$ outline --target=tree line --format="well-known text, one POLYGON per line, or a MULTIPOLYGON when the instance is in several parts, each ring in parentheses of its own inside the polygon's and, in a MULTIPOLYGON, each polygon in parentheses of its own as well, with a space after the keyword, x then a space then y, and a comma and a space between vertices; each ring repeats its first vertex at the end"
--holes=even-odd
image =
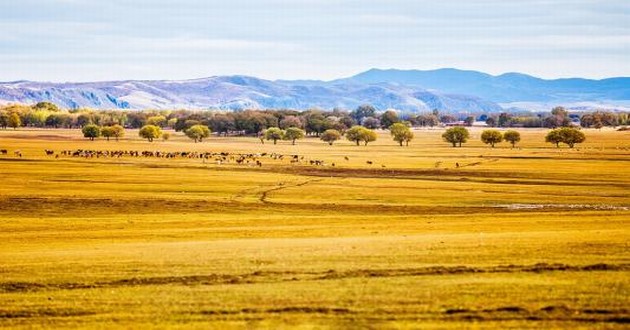
MULTIPOLYGON (((585 134, 577 128, 571 127, 561 127, 549 131, 545 137, 545 142, 554 143, 558 148, 561 143, 567 144, 570 148, 574 148, 576 144, 584 142, 586 138, 585 134)), ((492 129, 483 131, 480 137, 482 142, 489 145, 494 148, 496 144, 506 141, 510 143, 513 149, 520 140, 521 142, 521 137, 519 132, 512 130, 508 130, 503 133, 499 130, 492 129)), ((453 127, 446 130, 442 135, 443 140, 452 144, 453 147, 461 147, 462 143, 466 143, 470 137, 469 131, 464 127, 453 127)))
POLYGON ((0 107, 0 127, 5 128, 31 127, 50 128, 82 128, 87 125, 93 124, 101 127, 119 125, 125 128, 139 129, 146 125, 152 125, 161 128, 169 128, 179 131, 184 131, 195 125, 207 126, 214 132, 221 135, 256 135, 268 128, 275 127, 285 130, 290 127, 296 127, 304 130, 306 134, 319 136, 329 129, 334 129, 344 134, 347 129, 357 125, 370 129, 386 129, 395 123, 408 122, 411 126, 422 127, 432 127, 460 121, 465 126, 472 126, 474 122, 484 122, 490 127, 542 127, 553 128, 579 125, 586 128, 599 128, 610 126, 630 125, 630 117, 628 113, 618 113, 599 111, 590 113, 572 114, 564 107, 556 107, 549 113, 530 113, 512 114, 505 112, 494 114, 482 114, 478 117, 470 116, 457 116, 436 110, 418 115, 400 114, 392 110, 379 113, 372 105, 362 105, 351 111, 336 109, 329 111, 311 109, 303 111, 289 110, 256 110, 234 111, 149 110, 136 111, 122 110, 106 110, 96 111, 88 109, 62 110, 50 102, 40 102, 32 106, 14 105, 0 107))

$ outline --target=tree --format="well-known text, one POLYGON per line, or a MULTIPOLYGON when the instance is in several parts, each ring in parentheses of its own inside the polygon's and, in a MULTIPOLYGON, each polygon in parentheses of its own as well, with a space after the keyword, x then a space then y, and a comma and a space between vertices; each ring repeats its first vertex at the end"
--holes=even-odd
POLYGON ((115 137, 117 142, 119 140, 118 139, 124 135, 124 129, 122 126, 115 124, 117 125, 110 126, 106 126, 101 128, 101 135, 107 139, 108 142, 110 138, 111 137, 115 137))
POLYGON ((295 145, 295 141, 298 139, 302 139, 305 135, 305 131, 297 127, 290 127, 286 129, 283 139, 292 141, 292 144, 295 145))
POLYGON ((488 117, 486 120, 486 124, 490 127, 496 127, 497 125, 497 121, 495 117, 488 117))
POLYGON ((112 136, 115 137, 116 141, 120 140, 118 139, 124 136, 125 132, 125 130, 123 126, 116 124, 111 126, 112 132, 112 136))
POLYGON ((9 123, 9 115, 6 111, 2 110, 0 110, 0 127, 3 127, 1 128, 5 129, 8 127, 9 123))
POLYGON ((156 116, 148 117, 146 121, 147 125, 152 125, 160 127, 164 127, 167 123, 167 118, 161 115, 156 116))
POLYGON ((171 136, 172 135, 168 132, 164 132, 162 135, 162 140, 165 141, 169 140, 171 136))
POLYGON ((162 135, 162 131, 160 127, 153 125, 146 125, 141 128, 139 132, 139 136, 146 139, 150 142, 153 142, 154 139, 158 138, 162 135))
POLYGON ((369 129, 365 129, 362 134, 362 140, 366 146, 367 146, 369 142, 372 142, 377 140, 377 135, 374 131, 369 129))
POLYGON ((507 130, 503 135, 504 139, 509 142, 511 143, 513 149, 515 146, 515 144, 521 140, 520 133, 516 131, 512 130, 507 130))
POLYGON ((363 140, 363 135, 367 129, 365 127, 356 125, 352 127, 346 131, 346 138, 350 141, 351 141, 355 142, 358 147, 359 143, 363 140))
POLYGON ((486 144, 490 144, 494 149, 495 144, 503 141, 503 136, 501 132, 497 130, 484 130, 481 135, 481 141, 486 144))
POLYGON ((497 123, 499 127, 507 127, 509 124, 511 118, 510 114, 503 112, 502 114, 501 112, 498 118, 498 123, 497 123))
POLYGON ((106 138, 107 141, 109 141, 110 137, 113 137, 114 135, 114 129, 110 126, 106 126, 101 129, 101 135, 106 138))
POLYGON ((453 127, 448 129, 443 133, 442 138, 447 142, 452 143, 452 147, 456 147, 458 144, 461 148, 461 144, 466 142, 469 137, 469 132, 466 128, 462 127, 453 127))
POLYGON ((402 123, 394 123, 389 127, 390 133, 394 140, 400 144, 402 147, 404 142, 408 146, 409 142, 413 139, 414 135, 410 128, 406 125, 402 123))
POLYGON ((98 125, 91 124, 87 124, 89 125, 85 125, 82 129, 82 132, 85 138, 89 138, 92 142, 93 140, 101 135, 101 130, 98 125))
POLYGON ((390 127, 392 125, 400 122, 400 120, 396 111, 392 110, 387 110, 382 114, 380 119, 381 127, 386 129, 390 127))
POLYGON ((264 135, 267 140, 273 140, 274 144, 277 144, 277 140, 279 140, 283 139, 285 132, 279 128, 277 127, 271 127, 266 130, 265 129, 264 135))
POLYGON ((420 114, 422 115, 418 115, 415 119, 416 125, 422 126, 425 127, 427 126, 432 127, 437 126, 439 123, 438 117, 432 114, 420 114))
POLYGON ((475 120, 475 117, 471 116, 467 116, 469 117, 466 117, 464 121, 465 125, 469 127, 472 126, 475 120))
POLYGON ((294 116, 287 116, 279 122, 279 127, 283 129, 287 129, 291 127, 301 128, 303 126, 302 122, 298 117, 294 116))
POLYGON ((167 126, 171 128, 171 129, 175 129, 176 124, 178 120, 178 118, 171 118, 167 120, 167 126))
POLYGON ((456 122, 457 120, 457 118, 452 115, 448 115, 442 115, 439 119, 441 123, 449 123, 456 122))
POLYGON ((39 102, 32 107, 35 110, 43 110, 53 112, 59 112, 60 110, 56 105, 50 102, 44 101, 43 102, 39 102))
POLYGON ((203 138, 206 138, 210 136, 211 132, 209 128, 207 126, 198 124, 193 126, 189 128, 184 131, 185 135, 191 139, 193 139, 195 143, 198 142, 202 142, 203 138))
POLYGON ((555 147, 559 147, 559 143, 562 142, 562 136, 560 135, 559 130, 554 129, 547 134, 545 138, 545 141, 549 143, 553 143, 557 146, 555 147))
POLYGON ((366 117, 362 120, 361 124, 366 128, 371 129, 375 129, 380 127, 381 125, 380 121, 377 118, 373 117, 366 117))
POLYGON ((561 138, 561 142, 565 143, 571 148, 573 148, 575 144, 584 142, 586 138, 584 133, 576 128, 567 127, 563 127, 558 130, 561 138))
POLYGON ((14 128, 12 129, 16 129, 22 125, 22 122, 20 116, 16 113, 14 112, 10 114, 8 120, 8 126, 14 128))
POLYGON ((564 127, 569 126, 571 122, 568 111, 563 107, 559 106, 555 107, 551 110, 551 116, 545 118, 543 122, 545 127, 551 128, 564 127))
POLYGON ((333 145, 334 142, 342 138, 340 132, 334 129, 330 129, 323 132, 323 133, 320 138, 321 140, 326 142, 330 145, 333 145))
POLYGON ((350 115, 357 123, 361 123, 364 117, 374 117, 376 113, 376 109, 372 106, 367 104, 365 104, 358 107, 353 111, 352 111, 350 115))

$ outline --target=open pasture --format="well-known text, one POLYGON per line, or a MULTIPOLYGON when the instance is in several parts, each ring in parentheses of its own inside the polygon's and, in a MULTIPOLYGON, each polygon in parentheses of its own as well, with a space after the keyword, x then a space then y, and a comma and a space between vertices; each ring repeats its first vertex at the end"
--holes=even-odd
POLYGON ((364 147, 342 140, 331 146, 315 138, 275 144, 245 137, 215 137, 198 144, 177 133, 168 141, 145 142, 132 130, 121 141, 86 141, 78 130, 0 130, 0 148, 9 151, 0 157, 0 327, 197 328, 417 328, 507 327, 524 328, 622 328, 630 322, 630 175, 630 131, 586 130, 587 141, 573 149, 544 143, 545 130, 521 130, 522 142, 512 150, 506 142, 492 149, 479 141, 480 130, 471 131, 471 141, 456 149, 441 140, 442 130, 417 130, 410 147, 400 147, 383 131, 376 142, 364 147), (78 150, 213 153, 210 158, 120 156, 78 157, 59 153, 78 150), (229 155, 252 154, 260 161, 238 164, 229 157, 218 163, 221 152, 229 155), (310 165, 310 160, 323 161, 324 165, 310 165), (296 154, 300 163, 290 161, 296 154))

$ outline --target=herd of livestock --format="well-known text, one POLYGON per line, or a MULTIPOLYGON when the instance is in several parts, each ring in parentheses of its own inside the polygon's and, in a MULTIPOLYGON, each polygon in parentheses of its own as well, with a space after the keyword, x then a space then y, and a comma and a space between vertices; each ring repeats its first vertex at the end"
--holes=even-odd
MULTIPOLYGON (((191 152, 183 151, 174 152, 170 151, 145 151, 123 150, 92 150, 86 149, 64 150, 56 152, 53 150, 45 149, 44 154, 55 159, 64 158, 82 158, 86 159, 101 158, 121 158, 125 157, 142 158, 179 159, 194 159, 201 160, 205 163, 210 162, 214 163, 218 165, 231 163, 239 165, 263 166, 263 160, 269 160, 280 161, 287 160, 292 164, 304 164, 318 166, 335 166, 334 162, 329 164, 322 160, 310 159, 296 154, 290 155, 285 155, 277 153, 242 153, 220 152, 201 152, 195 151, 191 152)), ((12 154, 16 157, 22 158, 23 154, 21 150, 15 150, 12 154)), ((7 149, 0 149, 0 156, 10 154, 7 149)), ((350 160, 347 156, 344 160, 350 160)))

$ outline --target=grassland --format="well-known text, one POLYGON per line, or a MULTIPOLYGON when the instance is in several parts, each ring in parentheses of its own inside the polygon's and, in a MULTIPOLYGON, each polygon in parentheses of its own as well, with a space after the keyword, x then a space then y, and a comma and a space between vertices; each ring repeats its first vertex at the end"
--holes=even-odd
POLYGON ((370 328, 459 328, 468 327, 527 328, 626 328, 630 320, 630 176, 630 132, 587 130, 587 142, 572 150, 545 144, 543 130, 523 130, 520 148, 511 149, 505 144, 493 149, 478 142, 480 131, 472 131, 472 141, 459 149, 441 141, 441 130, 418 130, 411 146, 399 147, 383 132, 376 143, 358 147, 346 141, 330 146, 314 138, 297 143, 263 144, 253 138, 213 138, 198 144, 176 134, 169 142, 147 143, 130 130, 122 141, 85 141, 77 130, 0 130, 0 148, 10 152, 0 158, 0 327, 33 328, 370 328), (262 166, 187 159, 46 156, 43 150, 128 150, 295 154, 327 162, 327 166, 289 163, 288 159, 261 158, 262 166))

